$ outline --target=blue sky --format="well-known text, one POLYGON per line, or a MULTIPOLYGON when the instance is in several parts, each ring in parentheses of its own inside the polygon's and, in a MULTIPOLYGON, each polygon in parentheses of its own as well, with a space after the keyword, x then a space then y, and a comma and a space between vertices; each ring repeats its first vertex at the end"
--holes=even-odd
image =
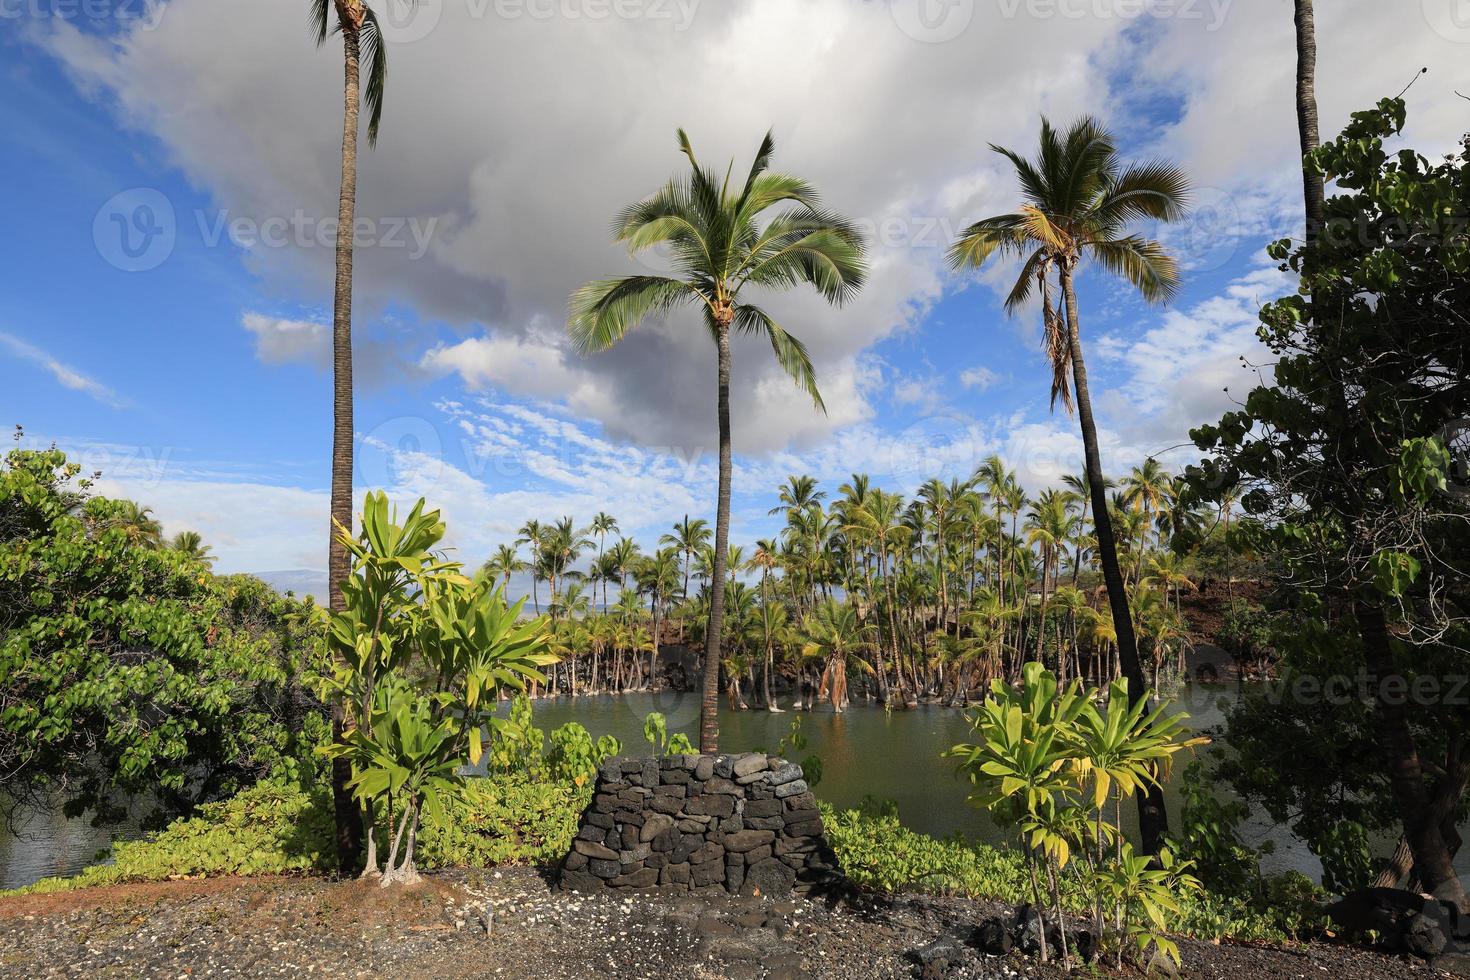
MULTIPOLYGON (((761 301, 813 348, 830 414, 814 414, 756 345, 737 345, 735 541, 770 533, 773 489, 787 473, 812 472, 833 488, 853 470, 905 492, 929 475, 964 476, 982 456, 999 451, 1034 490, 1080 465, 1074 421, 1050 411, 1035 312, 1006 318, 997 295, 1011 269, 958 278, 942 268, 942 248, 965 223, 1013 204, 1014 182, 989 141, 1030 152, 1039 116, 1100 115, 1120 136, 1128 156, 1175 158, 1195 176, 1197 211, 1179 227, 1157 230, 1187 267, 1185 292, 1167 309, 1147 309, 1114 282, 1085 276, 1080 308, 1108 468, 1118 470, 1187 441, 1187 427, 1216 417, 1249 384, 1255 309, 1290 285, 1260 257, 1264 242, 1297 231, 1290 5, 1272 0, 1199 3, 816 0, 808 4, 632 0, 619 17, 591 0, 534 6, 437 0, 389 31, 392 70, 381 145, 362 154, 360 214, 369 224, 358 264, 358 486, 429 498, 447 511, 453 545, 476 561, 528 518, 611 511, 647 547, 679 515, 713 513, 713 353, 688 316, 648 326, 621 350, 587 361, 567 349, 561 325, 566 294, 585 278, 641 268, 606 241, 611 216, 679 168, 672 130, 684 124, 705 157, 744 164, 767 125, 776 129, 778 166, 800 172, 873 232, 874 279, 857 301, 834 312, 805 294, 761 301)), ((7 7, 0 42, 0 165, 12 176, 8 234, 0 240, 0 418, 24 426, 28 443, 57 442, 104 475, 99 489, 151 503, 169 530, 200 529, 228 572, 323 567, 331 378, 325 367, 331 252, 340 116, 340 49, 311 45, 301 0, 216 1, 118 2, 88 16, 40 1, 7 7)), ((1355 0, 1321 11, 1323 133, 1430 65, 1412 93, 1410 143, 1439 153, 1462 127, 1468 33, 1439 5, 1355 0)))

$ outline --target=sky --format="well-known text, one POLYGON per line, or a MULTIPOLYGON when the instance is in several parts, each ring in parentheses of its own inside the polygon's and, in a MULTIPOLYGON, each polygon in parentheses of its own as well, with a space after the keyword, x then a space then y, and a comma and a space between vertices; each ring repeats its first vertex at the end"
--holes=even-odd
MULTIPOLYGON (((1173 468, 1194 461, 1187 430, 1228 410, 1270 367, 1254 336, 1258 307, 1294 287, 1262 254, 1267 241, 1302 234, 1290 0, 420 0, 377 0, 391 65, 380 142, 360 152, 355 300, 356 486, 442 507, 456 558, 476 564, 527 520, 611 513, 647 549, 683 514, 712 517, 715 499, 715 356, 692 312, 645 323, 614 351, 583 358, 565 340, 566 296, 587 278, 663 269, 658 254, 633 257, 609 240, 613 215, 681 171, 674 131, 684 126, 702 160, 745 168, 766 129, 775 131, 775 167, 802 175, 869 234, 871 279, 854 301, 833 309, 808 289, 760 299, 811 350, 828 411, 817 412, 756 340, 735 342, 733 543, 772 534, 775 489, 789 473, 816 475, 829 493, 856 471, 906 494, 931 476, 965 478, 983 457, 998 452, 1033 491, 1082 466, 1076 420, 1050 408, 1038 310, 1008 316, 1000 305, 1015 267, 959 275, 946 269, 943 250, 969 222, 1016 206, 1015 176, 991 143, 1032 153, 1040 120, 1095 115, 1116 133, 1125 157, 1177 161, 1195 183, 1190 216, 1175 226, 1146 228, 1181 259, 1185 288, 1168 307, 1147 307, 1118 282, 1084 270, 1078 303, 1106 470, 1117 474, 1153 455, 1173 468)), ((0 167, 11 177, 0 256, 0 419, 24 427, 24 446, 60 445, 100 478, 96 490, 150 504, 168 533, 197 529, 214 549, 218 571, 293 572, 297 584, 324 579, 331 427, 330 316, 341 124, 341 42, 314 45, 304 0, 0 0, 0 167)), ((1451 150, 1469 115, 1470 7, 1464 0, 1342 0, 1317 6, 1322 135, 1429 69, 1410 89, 1407 143, 1434 157, 1451 150)))

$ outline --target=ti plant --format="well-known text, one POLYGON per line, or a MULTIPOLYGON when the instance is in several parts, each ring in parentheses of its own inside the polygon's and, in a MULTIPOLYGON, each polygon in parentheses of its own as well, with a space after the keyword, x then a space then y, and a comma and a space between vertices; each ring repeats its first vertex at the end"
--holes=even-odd
POLYGON ((345 588, 346 609, 330 618, 327 641, 334 658, 328 693, 343 700, 349 724, 340 740, 322 749, 329 757, 346 757, 353 767, 352 790, 363 807, 369 831, 365 876, 382 875, 383 884, 415 880, 414 846, 423 809, 435 814, 463 785, 465 767, 479 764, 483 751, 482 729, 498 723, 492 712, 500 693, 544 680, 539 669, 556 661, 548 649, 545 620, 518 621, 522 603, 508 605, 492 577, 465 578, 458 566, 433 552, 446 530, 437 511, 427 511, 421 499, 400 524, 383 493, 366 497, 360 537, 350 538, 339 529, 353 560, 353 572, 345 588), (386 819, 385 836, 391 843, 386 866, 379 868, 375 832, 380 814, 386 819))
POLYGON ((1092 705, 1077 681, 1064 689, 1042 663, 1026 663, 1019 688, 995 679, 987 700, 970 715, 979 742, 949 749, 973 787, 969 800, 1016 829, 1025 843, 1032 894, 1041 925, 1040 952, 1044 962, 1050 955, 1047 918, 1039 874, 1044 870, 1064 965, 1071 963, 1062 905, 1062 881, 1070 872, 1091 898, 1097 937, 1103 936, 1104 907, 1113 908, 1119 949, 1126 936, 1143 955, 1151 947, 1177 961, 1177 947, 1163 936, 1168 913, 1177 910, 1173 892, 1196 885, 1185 864, 1161 853, 1157 870, 1148 856, 1136 856, 1120 831, 1122 801, 1147 787, 1160 785, 1174 753, 1206 740, 1185 737, 1184 716, 1170 712, 1164 704, 1148 712, 1146 700, 1129 704, 1125 680, 1113 684, 1105 710, 1092 705))

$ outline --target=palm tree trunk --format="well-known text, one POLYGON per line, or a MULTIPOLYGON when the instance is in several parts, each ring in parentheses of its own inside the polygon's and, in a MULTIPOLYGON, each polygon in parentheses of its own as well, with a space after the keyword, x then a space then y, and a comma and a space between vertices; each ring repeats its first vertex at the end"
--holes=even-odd
MULTIPOLYGON (((1315 93, 1316 45, 1313 0, 1295 0, 1295 20, 1297 55, 1297 87, 1296 98, 1300 143, 1303 157, 1318 147, 1320 142, 1317 104, 1315 93)), ((1303 175, 1307 242, 1315 241, 1324 219, 1324 176, 1303 161, 1303 175)))
POLYGON ((730 324, 727 318, 717 324, 719 461, 718 494, 709 617, 707 628, 700 735, 700 752, 711 755, 718 751, 718 704, 724 601, 724 589, 728 547, 729 515, 732 473, 729 395, 731 367, 730 324))
MULTIPOLYGON (((344 585, 350 574, 350 558, 336 531, 338 527, 351 531, 353 495, 353 359, 351 333, 351 307, 353 272, 353 236, 356 190, 356 159, 359 107, 359 25, 348 18, 341 18, 344 47, 344 102, 338 225, 336 238, 333 329, 333 426, 328 563, 329 607, 334 613, 345 610, 344 585)), ((332 784, 339 873, 346 875, 355 869, 360 861, 363 843, 363 816, 347 785, 351 777, 350 760, 338 757, 332 764, 332 784)), ((349 725, 344 706, 339 700, 332 708, 333 739, 340 740, 349 725)))
MULTIPOLYGON (((1126 677, 1130 703, 1135 704, 1147 698, 1147 683, 1139 661, 1137 643, 1110 518, 1082 347, 1071 265, 1063 261, 1059 269, 1065 299, 1069 349, 1072 364, 1075 400, 1085 451, 1085 463, 1093 511, 1099 558, 1112 612, 1120 667, 1126 677)), ((1154 786, 1138 795, 1139 827, 1143 849, 1150 854, 1157 853, 1167 829, 1167 818, 1161 788, 1154 786)))

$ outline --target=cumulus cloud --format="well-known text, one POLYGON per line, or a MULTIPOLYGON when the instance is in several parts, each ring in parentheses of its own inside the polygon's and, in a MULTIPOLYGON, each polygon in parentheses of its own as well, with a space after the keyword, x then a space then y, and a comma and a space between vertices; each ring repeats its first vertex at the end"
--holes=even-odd
POLYGON ((984 391, 995 385, 1001 378, 996 372, 985 366, 981 365, 963 371, 960 376, 960 381, 965 387, 980 391, 984 391))

